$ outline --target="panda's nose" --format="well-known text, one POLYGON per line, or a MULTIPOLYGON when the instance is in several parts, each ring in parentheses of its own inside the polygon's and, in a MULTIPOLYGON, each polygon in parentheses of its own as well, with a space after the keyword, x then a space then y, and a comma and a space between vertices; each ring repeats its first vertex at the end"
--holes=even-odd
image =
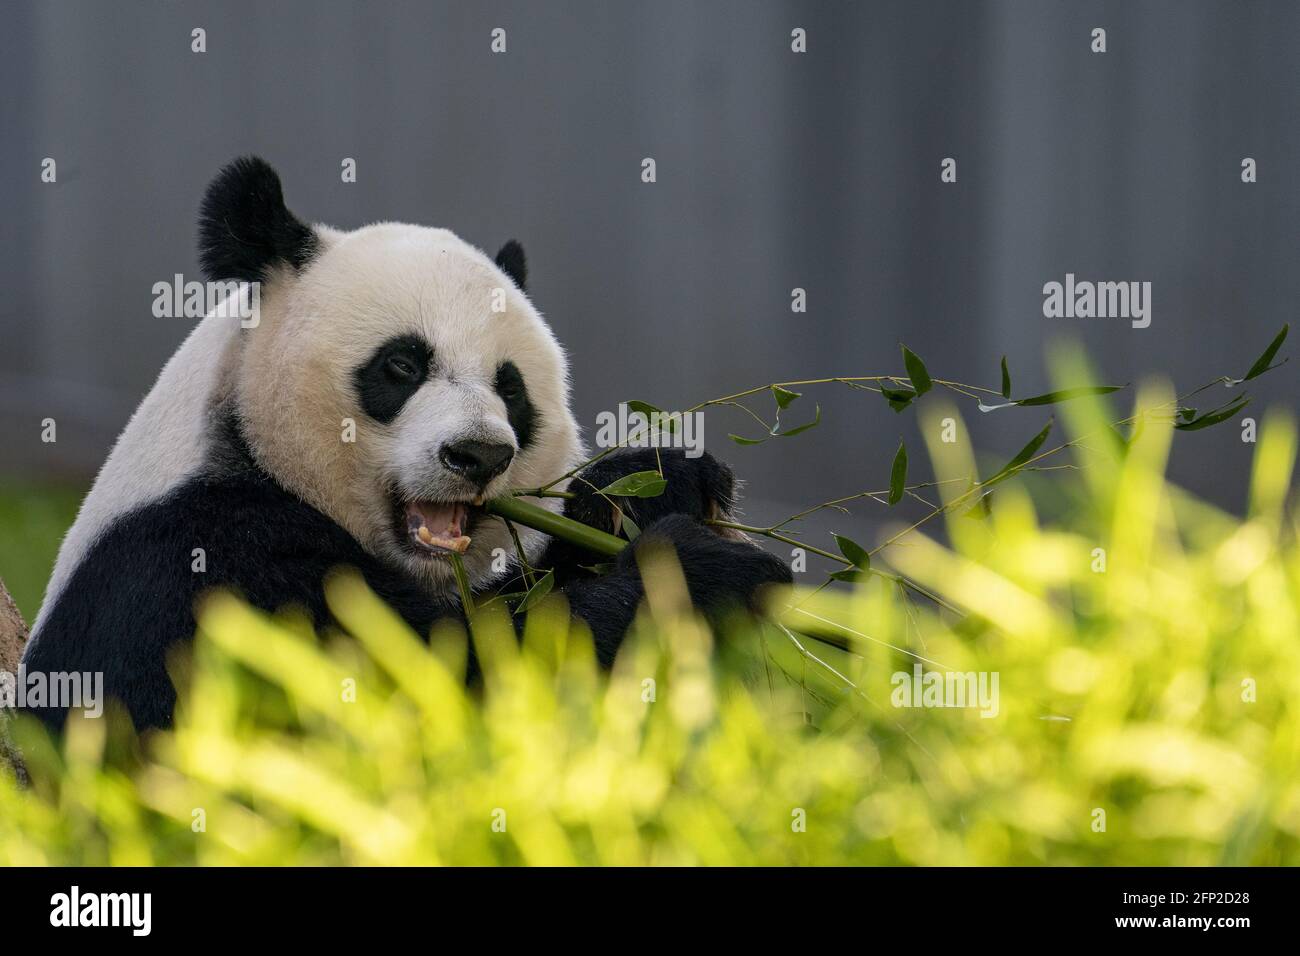
POLYGON ((503 443, 491 443, 472 440, 459 440, 445 444, 440 448, 439 457, 444 466, 482 489, 493 479, 505 471, 513 457, 514 449, 511 445, 503 443))

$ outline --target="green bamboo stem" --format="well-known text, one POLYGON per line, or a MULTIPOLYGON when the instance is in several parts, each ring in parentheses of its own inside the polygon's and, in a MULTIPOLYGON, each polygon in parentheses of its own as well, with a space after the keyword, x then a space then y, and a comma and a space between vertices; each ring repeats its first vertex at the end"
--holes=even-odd
POLYGON ((467 619, 472 618, 476 610, 468 577, 460 554, 453 551, 448 553, 450 558, 462 603, 463 609, 467 619))
POLYGON ((489 513, 546 533, 578 545, 605 556, 614 556, 620 553, 629 542, 564 516, 512 495, 507 495, 486 501, 483 508, 489 513))

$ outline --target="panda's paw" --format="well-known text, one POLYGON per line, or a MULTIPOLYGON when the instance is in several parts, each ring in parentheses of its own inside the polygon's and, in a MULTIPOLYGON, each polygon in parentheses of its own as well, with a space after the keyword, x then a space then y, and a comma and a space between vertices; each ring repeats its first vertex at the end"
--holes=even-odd
POLYGON ((635 573, 642 571, 646 551, 670 546, 683 573, 694 605, 709 613, 733 607, 744 607, 757 611, 757 598, 766 585, 792 584, 792 574, 786 563, 749 541, 721 537, 686 515, 671 515, 658 520, 646 528, 631 548, 626 549, 619 557, 619 569, 635 573))
POLYGON ((569 483, 569 490, 576 496, 567 503, 566 515, 611 533, 617 533, 620 517, 613 502, 642 530, 667 515, 684 515, 696 520, 732 518, 735 488, 735 478, 730 468, 706 452, 692 459, 681 449, 648 449, 625 449, 607 456, 589 466, 569 483), (607 497, 597 493, 619 479, 635 473, 660 471, 666 480, 664 491, 656 497, 607 497))

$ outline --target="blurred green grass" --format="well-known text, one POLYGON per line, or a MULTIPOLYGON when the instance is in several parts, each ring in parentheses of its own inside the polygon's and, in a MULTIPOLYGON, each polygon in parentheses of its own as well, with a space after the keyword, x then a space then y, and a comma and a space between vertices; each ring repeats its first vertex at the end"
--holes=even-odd
MULTIPOLYGON (((1172 429, 1152 422, 1124 444, 1080 443, 1059 482, 1075 506, 1060 520, 1045 521, 1024 485, 1003 483, 983 520, 949 513, 945 545, 927 528, 886 553, 891 565, 965 611, 962 616, 912 602, 893 582, 875 576, 847 591, 799 589, 772 609, 778 621, 850 639, 839 651, 770 624, 736 623, 715 647, 671 561, 643 567, 649 597, 611 673, 598 670, 588 635, 553 594, 530 613, 522 645, 497 609, 479 613, 471 635, 484 671, 482 688, 464 687, 465 636, 455 627, 421 640, 354 575, 333 579, 327 593, 339 627, 322 641, 295 615, 266 616, 223 594, 204 605, 192 657, 173 661, 184 682, 176 729, 136 743, 114 721, 75 719, 58 745, 28 720, 14 722, 33 780, 23 789, 0 773, 0 864, 131 865, 431 864, 1280 865, 1300 863, 1300 562, 1293 478, 1298 436, 1290 416, 1267 414, 1256 448, 1247 514, 1227 515, 1163 479, 1172 429), (972 709, 900 706, 892 697, 895 675, 911 673, 921 657, 927 670, 1000 675, 1000 707, 987 718, 972 709)), ((1091 435, 1100 406, 1076 402, 1066 416, 1076 434, 1091 435)), ((931 447, 939 478, 970 466, 931 447)))
POLYGON ((0 576, 29 625, 39 608, 63 536, 74 520, 86 487, 63 483, 47 484, 0 478, 0 576))

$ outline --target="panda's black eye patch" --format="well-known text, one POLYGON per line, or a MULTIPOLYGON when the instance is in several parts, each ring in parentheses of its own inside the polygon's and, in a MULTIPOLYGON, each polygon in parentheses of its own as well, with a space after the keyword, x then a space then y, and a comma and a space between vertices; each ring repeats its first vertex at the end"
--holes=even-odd
POLYGON ((506 406, 509 421, 521 449, 528 447, 531 443, 538 424, 538 416, 536 410, 532 404, 522 375, 514 363, 507 361, 498 366, 495 376, 494 387, 506 406))
POLYGON ((392 355, 387 358, 387 369, 393 377, 399 380, 414 380, 418 378, 420 373, 416 365, 408 359, 400 355, 392 355))
POLYGON ((383 424, 391 422, 398 414, 405 403, 429 376, 433 357, 431 349, 425 341, 417 336, 412 335, 392 338, 380 346, 366 363, 355 370, 353 377, 362 408, 370 417, 383 424))

